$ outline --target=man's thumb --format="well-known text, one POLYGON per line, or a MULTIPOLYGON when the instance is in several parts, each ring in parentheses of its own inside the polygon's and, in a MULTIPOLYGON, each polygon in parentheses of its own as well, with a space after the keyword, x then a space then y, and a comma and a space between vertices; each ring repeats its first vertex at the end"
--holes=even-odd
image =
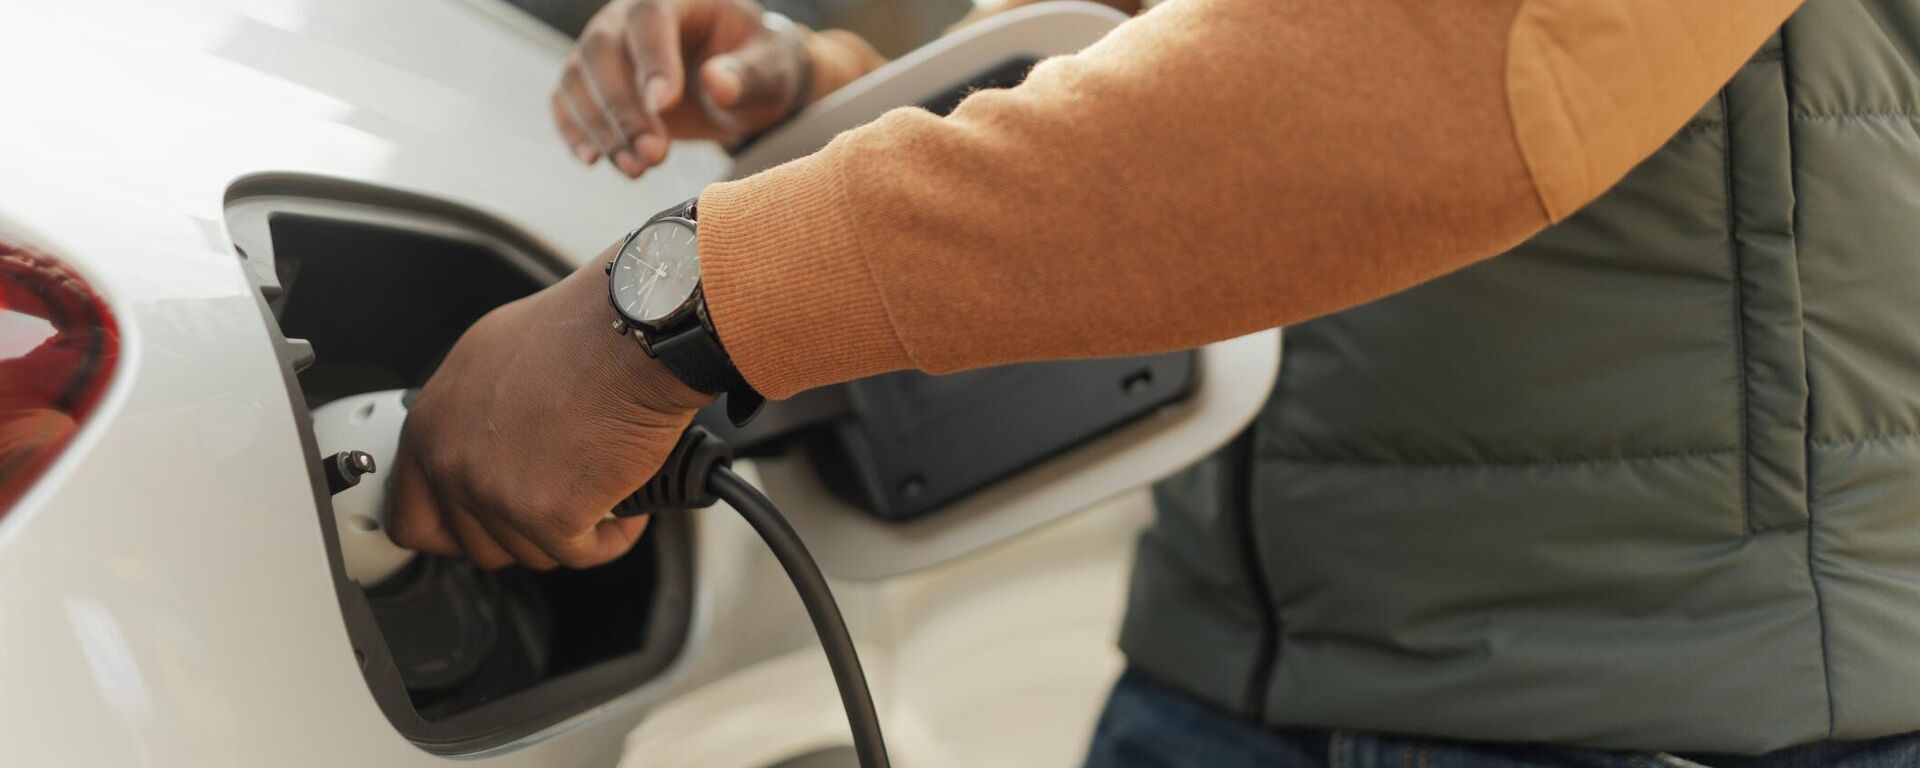
POLYGON ((790 46, 774 35, 763 35, 738 49, 709 59, 702 69, 702 84, 715 107, 736 111, 789 105, 800 95, 795 92, 799 86, 801 61, 790 46))

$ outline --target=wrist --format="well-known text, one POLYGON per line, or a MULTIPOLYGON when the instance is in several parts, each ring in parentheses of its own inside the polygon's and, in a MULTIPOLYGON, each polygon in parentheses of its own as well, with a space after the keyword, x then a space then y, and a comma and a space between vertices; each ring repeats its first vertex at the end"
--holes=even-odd
POLYGON ((618 333, 614 327, 619 318, 607 301, 606 278, 602 271, 589 264, 570 275, 553 288, 554 299, 561 305, 542 312, 546 317, 566 317, 581 345, 579 359, 597 362, 602 374, 594 377, 605 389, 597 394, 608 402, 627 404, 645 411, 677 415, 693 412, 713 402, 716 396, 692 388, 659 361, 648 355, 632 335, 618 333))
POLYGON ((623 377, 627 384, 622 393, 623 401, 637 404, 643 407, 670 413, 690 413, 699 410, 717 400, 717 395, 702 392, 690 386, 658 360, 646 354, 634 340, 612 333, 610 319, 606 324, 608 331, 624 348, 619 353, 619 360, 627 375, 623 377))

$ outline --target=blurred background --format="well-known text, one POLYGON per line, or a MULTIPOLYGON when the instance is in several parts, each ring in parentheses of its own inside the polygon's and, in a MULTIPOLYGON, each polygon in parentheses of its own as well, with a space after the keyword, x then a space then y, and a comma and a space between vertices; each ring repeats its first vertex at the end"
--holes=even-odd
MULTIPOLYGON (((889 58, 894 58, 935 37, 974 7, 972 0, 762 0, 764 6, 815 29, 839 28, 854 31, 889 58)), ((594 13, 606 4, 607 0, 506 0, 510 3, 569 37, 576 37, 594 13)))

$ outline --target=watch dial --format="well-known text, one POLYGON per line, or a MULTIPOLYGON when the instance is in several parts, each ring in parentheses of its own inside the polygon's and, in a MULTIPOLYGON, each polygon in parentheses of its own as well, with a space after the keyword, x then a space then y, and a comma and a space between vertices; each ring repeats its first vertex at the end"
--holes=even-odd
POLYGON ((670 220, 648 225, 623 248, 614 263, 611 281, 612 298, 622 314, 632 320, 652 325, 668 320, 686 304, 699 282, 700 269, 696 236, 693 228, 684 223, 670 220))

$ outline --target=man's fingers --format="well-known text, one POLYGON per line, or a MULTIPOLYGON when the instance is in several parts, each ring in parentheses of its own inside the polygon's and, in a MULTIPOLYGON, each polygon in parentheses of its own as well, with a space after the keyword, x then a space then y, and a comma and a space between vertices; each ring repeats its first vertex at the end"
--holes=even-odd
POLYGON ((795 97, 796 82, 793 61, 794 55, 786 42, 774 34, 763 34, 737 50, 710 59, 701 67, 702 87, 716 107, 729 110, 747 110, 774 106, 787 107, 795 97))
POLYGON ((658 163, 665 158, 668 135, 659 114, 678 104, 684 96, 685 77, 682 53, 682 22, 672 0, 642 0, 632 6, 625 31, 636 87, 644 112, 650 120, 649 130, 635 141, 635 148, 651 163, 658 163))
POLYGON ((561 85, 564 105, 576 124, 585 131, 604 156, 608 157, 621 171, 630 177, 636 177, 645 169, 628 145, 624 137, 610 124, 604 111, 594 95, 579 65, 569 65, 563 74, 561 85))
POLYGON ((591 165, 600 157, 600 151, 591 138, 575 123, 561 91, 556 90, 550 99, 550 106, 554 123, 563 140, 575 156, 584 164, 591 165))
POLYGON ((603 518, 595 526, 565 541, 552 544, 547 548, 562 564, 572 568, 582 568, 600 565, 615 559, 626 553, 645 531, 649 517, 603 518))
POLYGON ((668 110, 678 103, 684 88, 684 74, 682 52, 682 21, 672 0, 642 0, 631 7, 626 32, 628 48, 632 56, 641 95, 650 111, 668 110))
POLYGON ((492 570, 502 568, 515 562, 514 556, 498 543, 474 515, 462 507, 448 505, 442 507, 442 520, 444 525, 451 530, 467 558, 483 569, 492 570))
POLYGON ((476 520, 482 525, 493 540, 509 553, 520 565, 537 570, 550 570, 558 566, 558 562, 540 547, 517 531, 508 523, 493 515, 482 516, 475 515, 476 520))
POLYGON ((462 550, 453 535, 443 526, 438 504, 416 461, 409 455, 403 454, 395 469, 388 488, 386 516, 386 527, 389 538, 400 546, 417 551, 445 555, 459 555, 462 550))
POLYGON ((506 524, 493 525, 438 497, 415 459, 403 453, 390 482, 386 514, 388 535, 398 545, 421 552, 451 556, 467 556, 483 568, 494 569, 516 562, 542 571, 556 567, 557 561, 506 524))
POLYGON ((649 156, 646 150, 655 145, 664 145, 666 130, 656 111, 645 106, 638 84, 635 66, 624 37, 611 35, 595 35, 581 43, 580 56, 584 78, 594 98, 613 127, 622 137, 621 150, 634 153, 642 168, 657 162, 659 158, 649 156))

